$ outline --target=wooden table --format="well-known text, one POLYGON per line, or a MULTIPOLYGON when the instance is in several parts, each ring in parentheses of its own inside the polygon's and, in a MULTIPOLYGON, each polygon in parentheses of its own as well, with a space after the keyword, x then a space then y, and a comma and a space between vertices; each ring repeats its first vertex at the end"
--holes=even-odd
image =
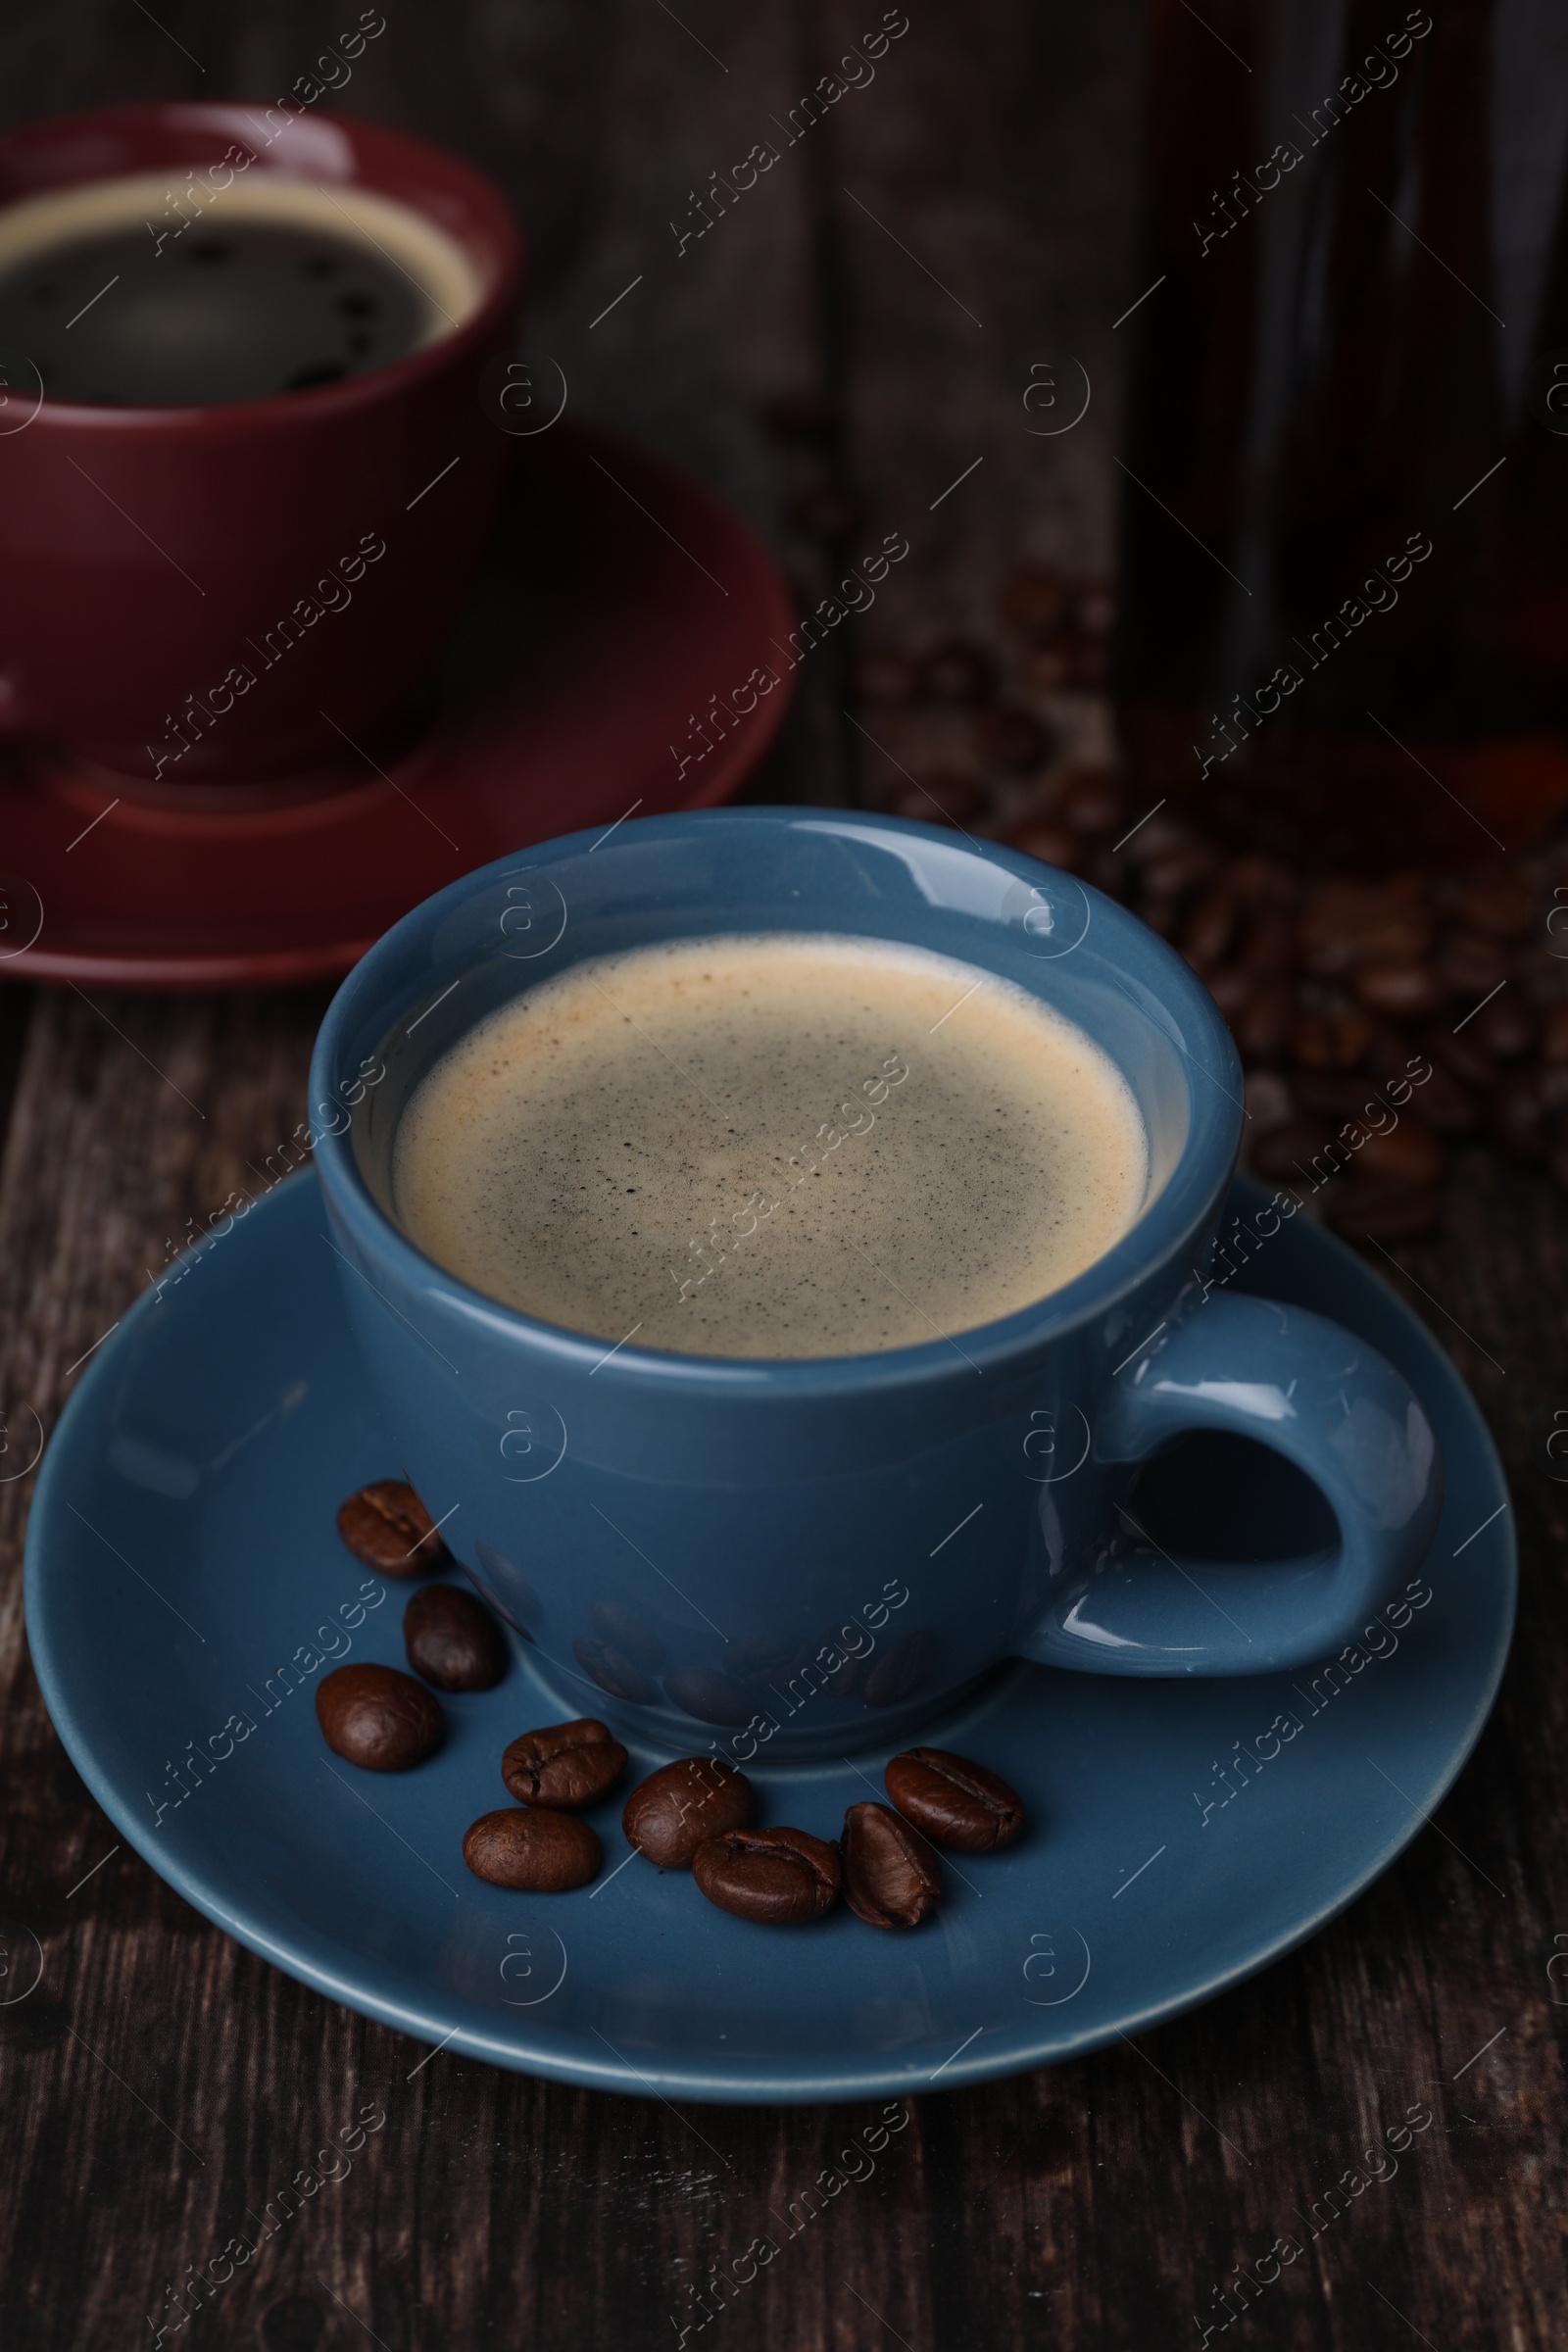
MULTIPOLYGON (((1133 0, 1090 10, 910 0, 910 30, 703 239, 677 250, 693 191, 748 154, 881 11, 808 0, 730 16, 704 0, 585 10, 388 0, 388 26, 359 63, 345 99, 467 151, 512 190, 532 235, 531 343, 565 363, 576 409, 635 431, 701 472, 753 518, 814 601, 834 548, 797 527, 798 503, 830 493, 913 544, 872 633, 956 623, 990 632, 996 585, 1022 554, 1097 570, 1109 565, 1118 347, 1111 322, 1139 291, 1133 234, 1139 27, 1133 0), (1084 362, 1096 395, 1081 427, 1052 442, 1021 430, 1022 365, 1043 339, 1084 362), (760 408, 787 393, 822 403, 817 439, 781 438, 760 408)), ((1083 2062, 992 2087, 925 2096, 878 2163, 692 2342, 921 2351, 1197 2345, 1237 2264, 1253 2262, 1411 2101, 1430 2101, 1439 2125, 1234 2324, 1245 2344, 1555 2352, 1564 2339, 1562 2046, 1568 2020, 1568 1858, 1557 1735, 1563 1728, 1565 1494, 1544 1449, 1553 1408, 1568 1399, 1568 1265, 1561 1196, 1477 1152, 1460 1163, 1443 1234, 1402 1248, 1412 1298, 1473 1385, 1509 1463, 1525 1570, 1520 1636, 1498 1712, 1441 1815, 1371 1892, 1305 1949, 1199 2014, 1083 2062)), ((670 2345, 710 2266, 818 2175, 871 2111, 695 2109, 569 2091, 425 2050, 297 1986, 209 1927, 114 1838, 51 1732, 26 1656, 20 1563, 31 1477, 0 1486, 0 1916, 40 1938, 45 1972, 29 1998, 0 2006, 0 2339, 10 2352, 96 2352, 148 2340, 173 2282, 226 2239, 358 2100, 380 2100, 387 2127, 186 2339, 286 2352, 350 2346, 670 2345)), ((323 992, 175 999, 0 987, 0 1399, 54 1426, 83 1354, 137 1294, 186 1217, 206 1215, 297 1119, 323 992)), ((0 34, 5 108, 19 117, 111 99, 282 90, 354 17, 349 7, 162 4, 91 21, 19 6, 0 34)), ((805 665, 796 714, 760 787, 775 797, 853 798, 878 759, 844 716, 847 630, 805 665)))

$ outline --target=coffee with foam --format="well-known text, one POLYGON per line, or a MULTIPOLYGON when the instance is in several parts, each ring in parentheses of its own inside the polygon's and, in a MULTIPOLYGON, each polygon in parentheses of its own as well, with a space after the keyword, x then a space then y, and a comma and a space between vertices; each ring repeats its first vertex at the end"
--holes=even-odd
POLYGON ((415 1245, 479 1292, 539 1319, 616 1344, 736 1358, 831 1357, 917 1345, 1003 1318, 1056 1291, 1103 1254, 1139 1215, 1148 1183, 1148 1143, 1133 1094, 1111 1060, 1075 1023, 1006 980, 923 950, 846 936, 770 934, 681 941, 583 962, 512 1001, 459 1039, 422 1078, 404 1111, 394 1144, 393 1212, 415 1245))

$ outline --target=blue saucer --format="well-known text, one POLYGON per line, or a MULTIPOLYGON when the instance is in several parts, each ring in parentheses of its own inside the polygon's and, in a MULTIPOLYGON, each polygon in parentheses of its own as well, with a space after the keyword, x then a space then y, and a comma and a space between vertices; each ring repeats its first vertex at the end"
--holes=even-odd
MULTIPOLYGON (((53 1723, 101 1806, 161 1876, 217 1924, 292 1976, 412 2035, 497 2064, 611 2090, 727 2101, 818 2101, 903 2094, 1016 2073, 1147 2029, 1268 1965, 1351 1901, 1416 1835, 1472 1749, 1497 1690, 1515 1609, 1515 1555, 1503 1473, 1477 1409, 1428 1333, 1348 1250, 1298 1218, 1260 1252, 1260 1288, 1342 1320, 1381 1348, 1414 1385, 1447 1456, 1447 1504, 1416 1596, 1392 1606, 1334 1673, 1188 1683, 1127 1682, 1016 1665, 923 1739, 973 1755, 1019 1789, 1031 1827, 1004 1855, 943 1857, 949 1897, 934 1923, 910 1935, 878 1934, 842 1910, 812 1929, 763 1931, 710 1908, 688 1876, 622 1859, 618 1794, 594 1813, 607 1863, 594 1886, 552 1898, 506 1893, 471 1879, 459 1851, 468 1822, 505 1801, 498 1757, 521 1729, 594 1709, 594 1691, 552 1686, 516 1640, 509 1677, 492 1692, 446 1699, 450 1739, 433 1762, 404 1777, 364 1774, 327 1754, 313 1713, 322 1650, 402 1665, 403 1584, 365 1612, 362 1570, 335 1536, 335 1506, 356 1486, 399 1469, 373 1418, 342 1309, 316 1181, 294 1178, 186 1260, 181 1279, 129 1312, 83 1378, 44 1460, 27 1536, 26 1607, 32 1654, 53 1723)), ((1168 1543, 1249 1556, 1299 1550, 1304 1497, 1272 1463, 1192 1440, 1146 1476, 1143 1506, 1168 1543)), ((880 1791, 881 1750, 847 1763, 753 1771, 763 1819, 836 1836, 847 1804, 880 1791)), ((634 1745, 633 1777, 667 1756, 634 1745)))

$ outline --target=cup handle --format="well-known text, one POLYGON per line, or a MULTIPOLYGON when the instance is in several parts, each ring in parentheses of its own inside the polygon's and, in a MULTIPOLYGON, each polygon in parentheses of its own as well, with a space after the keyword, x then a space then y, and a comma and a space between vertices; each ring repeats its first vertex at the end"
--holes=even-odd
POLYGON ((1154 1677, 1243 1675, 1281 1671, 1316 1660, 1350 1642, 1398 1582, 1419 1570, 1435 1534, 1443 1499, 1443 1465, 1434 1433, 1411 1388, 1385 1358, 1348 1329, 1298 1306, 1237 1295, 1207 1298, 1119 1378, 1094 1431, 1093 1453, 1102 1463, 1139 1463, 1182 1432, 1204 1427, 1250 1437, 1286 1456, 1317 1484, 1334 1510, 1342 1538, 1337 1551, 1255 1564, 1177 1562, 1149 1541, 1133 1547, 1119 1535, 1053 1592, 1047 1610, 1018 1646, 1019 1654, 1079 1671, 1154 1677))

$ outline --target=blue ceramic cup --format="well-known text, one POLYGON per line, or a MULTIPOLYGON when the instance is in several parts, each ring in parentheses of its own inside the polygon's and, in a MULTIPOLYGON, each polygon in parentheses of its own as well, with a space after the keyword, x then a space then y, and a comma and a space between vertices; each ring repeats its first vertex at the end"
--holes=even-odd
MULTIPOLYGON (((902 1740, 1007 1658, 1135 1676, 1243 1675, 1301 1665, 1343 1644, 1424 1557, 1438 1519, 1443 1475, 1432 1431, 1407 1384, 1365 1343, 1318 1315, 1215 1287, 1210 1254, 1245 1118, 1241 1069, 1217 1008, 1182 961, 1128 911, 1076 880, 1004 849, 918 824, 807 808, 673 814, 552 841, 460 880, 406 916, 355 967, 329 1008, 312 1063, 320 1171, 350 1314, 385 1422, 388 1475, 401 1466, 480 1592, 532 1642, 567 1712, 604 1714, 668 1745, 781 1761, 902 1740), (438 1055, 487 1012, 581 959, 684 936, 827 931, 924 947, 1017 983, 1082 1025, 1125 1073, 1147 1124, 1151 1176, 1142 1214, 1111 1250, 1061 1290, 993 1324, 885 1352, 779 1362, 683 1355, 619 1346, 540 1322, 478 1295, 413 1247, 391 1214, 390 1152, 403 1103, 438 1055), (1138 1465, 1193 1431, 1257 1443, 1289 1460, 1304 1496, 1301 1556, 1173 1558, 1132 1490, 1138 1465)), ((1253 1231, 1261 1280, 1269 1235, 1295 1207, 1283 1200, 1253 1231)))

